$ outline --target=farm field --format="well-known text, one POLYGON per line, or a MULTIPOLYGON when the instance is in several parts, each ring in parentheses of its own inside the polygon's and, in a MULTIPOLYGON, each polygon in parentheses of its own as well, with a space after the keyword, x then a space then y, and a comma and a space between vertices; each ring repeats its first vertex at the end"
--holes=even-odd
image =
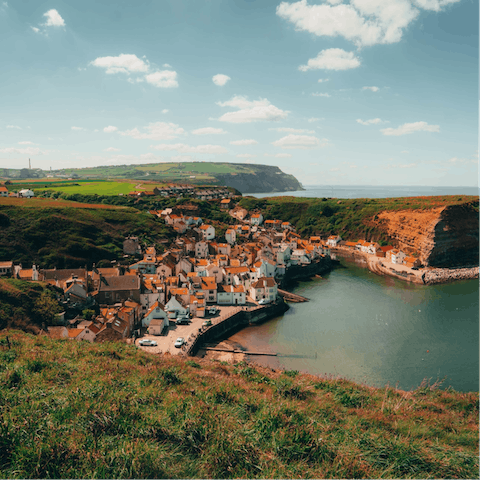
POLYGON ((29 198, 0 197, 0 207, 7 206, 37 208, 68 208, 83 209, 124 210, 129 207, 108 205, 104 204, 93 204, 77 202, 60 199, 40 198, 35 198, 27 199, 29 198))

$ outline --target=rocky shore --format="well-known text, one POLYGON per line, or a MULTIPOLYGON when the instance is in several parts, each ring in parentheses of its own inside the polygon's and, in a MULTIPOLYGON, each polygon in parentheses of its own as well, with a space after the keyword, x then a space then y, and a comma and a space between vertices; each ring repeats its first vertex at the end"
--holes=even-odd
POLYGON ((479 278, 479 267, 473 267, 471 268, 447 269, 448 268, 443 269, 439 268, 429 269, 424 272, 423 278, 424 284, 429 285, 433 284, 444 283, 457 280, 462 280, 475 279, 479 278))

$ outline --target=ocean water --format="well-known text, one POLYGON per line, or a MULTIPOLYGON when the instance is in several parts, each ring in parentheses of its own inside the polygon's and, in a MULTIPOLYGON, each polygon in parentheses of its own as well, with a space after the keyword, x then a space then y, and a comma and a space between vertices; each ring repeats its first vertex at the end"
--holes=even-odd
POLYGON ((339 376, 372 386, 382 387, 387 384, 408 390, 418 387, 425 377, 433 382, 446 377, 443 388, 450 386, 460 391, 479 391, 479 281, 473 280, 426 286, 413 284, 390 277, 379 276, 351 261, 341 259, 341 268, 336 268, 322 279, 315 278, 308 282, 303 282, 293 291, 310 299, 307 303, 290 304, 291 308, 281 316, 260 325, 248 327, 228 339, 247 350, 279 353, 279 357, 250 356, 249 360, 270 367, 301 371, 322 376, 339 376))
POLYGON ((301 191, 285 192, 245 194, 259 198, 278 196, 291 196, 317 198, 323 198, 325 197, 350 199, 357 198, 388 198, 418 196, 462 195, 479 195, 479 188, 475 187, 440 187, 418 186, 362 186, 340 185, 304 185, 305 190, 301 191))

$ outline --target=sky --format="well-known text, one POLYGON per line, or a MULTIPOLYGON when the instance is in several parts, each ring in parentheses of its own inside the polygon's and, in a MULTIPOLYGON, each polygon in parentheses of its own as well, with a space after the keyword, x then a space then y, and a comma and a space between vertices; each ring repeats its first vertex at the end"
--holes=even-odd
POLYGON ((176 161, 206 161, 276 165, 306 185, 395 185, 474 186, 478 185, 478 0, 302 0, 298 1, 244 0, 72 1, 0 0, 0 61, 3 66, 0 81, 0 168, 27 168, 29 158, 33 168, 47 169, 176 161))

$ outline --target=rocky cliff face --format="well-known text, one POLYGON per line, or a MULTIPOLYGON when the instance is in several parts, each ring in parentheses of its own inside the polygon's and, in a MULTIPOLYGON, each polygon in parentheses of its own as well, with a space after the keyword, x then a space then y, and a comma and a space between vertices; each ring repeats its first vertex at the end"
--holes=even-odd
POLYGON ((214 175, 218 180, 220 184, 235 188, 243 193, 254 193, 275 192, 303 190, 302 186, 294 176, 286 174, 277 167, 264 165, 252 165, 256 172, 252 174, 243 173, 227 174, 216 174, 214 175))
POLYGON ((374 222, 378 228, 384 230, 391 239, 393 244, 407 253, 418 252, 420 259, 425 266, 448 267, 478 264, 479 256, 479 220, 478 213, 471 204, 465 204, 422 210, 383 211, 379 214, 374 222))

